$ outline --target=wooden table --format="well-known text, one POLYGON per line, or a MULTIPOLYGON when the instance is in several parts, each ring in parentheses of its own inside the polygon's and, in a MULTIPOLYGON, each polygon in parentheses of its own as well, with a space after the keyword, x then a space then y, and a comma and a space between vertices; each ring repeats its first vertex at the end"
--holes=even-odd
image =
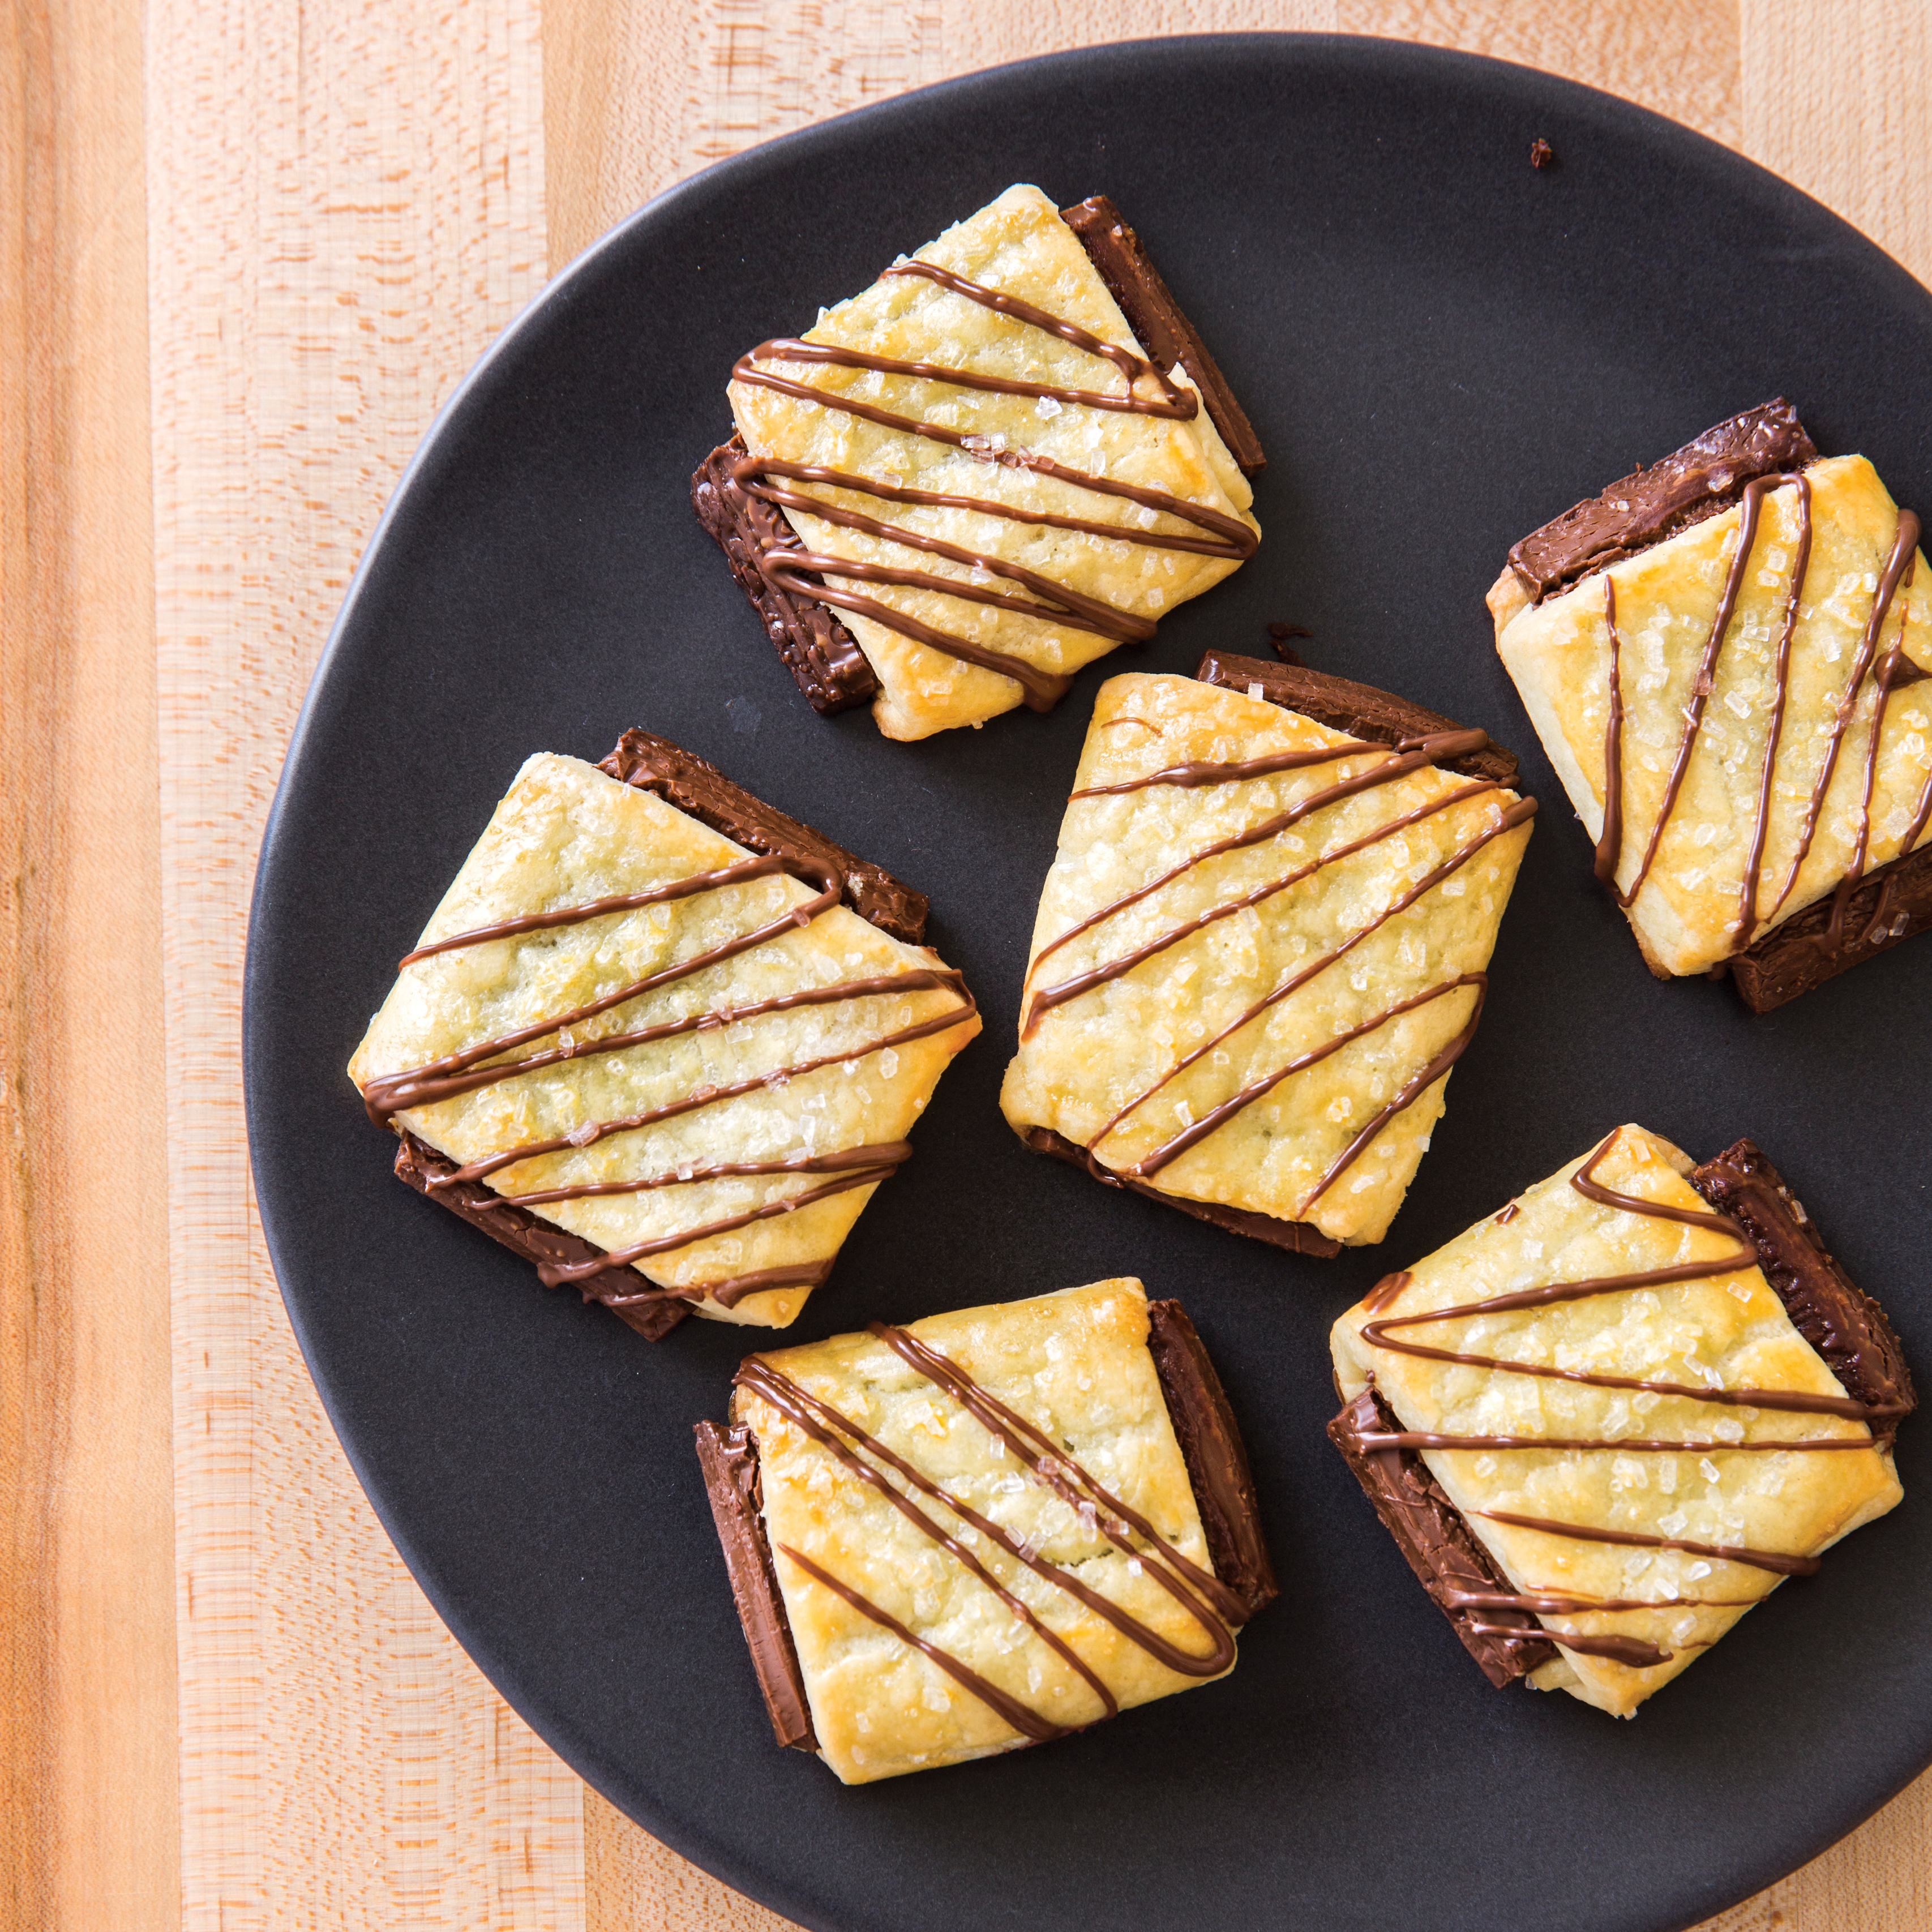
MULTIPOLYGON (((686 1928, 698 1932, 781 1924, 653 1843, 573 1778, 502 1705, 437 1622, 379 1529, 324 1420, 284 1320, 250 1201, 239 1088, 239 974, 254 856, 289 729, 362 542, 440 399, 546 277, 628 208, 698 166, 800 122, 956 73, 1090 38, 1237 28, 1333 28, 1460 44, 1585 79, 1664 110, 1780 170, 1932 279, 1931 0, 1122 0, 1100 15, 1054 0, 0 0, 0 1063, 8 1078, 0 1177, 0 1923, 93 1932, 686 1928)), ((1811 1867, 1712 1925, 1850 1932, 1932 1924, 1931 1778, 1811 1867)))

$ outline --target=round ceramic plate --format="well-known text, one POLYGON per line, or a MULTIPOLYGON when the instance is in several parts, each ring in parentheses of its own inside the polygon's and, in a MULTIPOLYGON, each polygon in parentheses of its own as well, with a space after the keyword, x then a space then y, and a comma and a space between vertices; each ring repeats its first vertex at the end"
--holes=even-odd
POLYGON ((1699 1919, 1808 1860, 1932 1759, 1932 1532, 1913 1428, 1904 1433, 1905 1504, 1775 1598, 1626 1725, 1562 1697, 1490 1690, 1414 1581, 1330 1445, 1328 1327, 1380 1273, 1424 1253, 1628 1120, 1705 1156, 1748 1132, 1767 1148, 1911 1345, 1932 1334, 1924 1099, 1932 1070, 1932 944, 1906 945, 1762 1019, 1719 984, 1651 980, 1493 652, 1482 596, 1510 542, 1582 495, 1737 410, 1788 394, 1826 451, 1864 451, 1902 501, 1932 507, 1932 297, 1845 224, 1738 157, 1627 104, 1521 70, 1390 43, 1267 36, 1106 47, 983 74, 866 110, 725 162, 652 204, 561 277, 492 351, 432 430, 368 552, 298 726, 263 850, 248 969, 247 1074, 255 1172, 271 1246, 296 1332, 358 1475, 435 1606, 504 1694, 576 1769, 653 1832, 739 1888, 814 1928, 1294 1927, 1658 1932, 1699 1919), (602 756, 632 724, 667 735, 932 895, 934 940, 976 991, 987 1019, 788 1342, 1125 1273, 1185 1302, 1219 1364, 1250 1446, 1284 1594, 1244 1636, 1235 1674, 1049 1748, 854 1790, 772 1739, 737 1625, 692 1449, 692 1424, 722 1414, 746 1331, 692 1320, 655 1347, 398 1185, 342 1067, 406 949, 527 753, 602 756), (1306 625, 1310 662, 1406 694, 1512 745, 1545 807, 1496 953, 1490 1009, 1406 1204, 1382 1246, 1328 1263, 1284 1256, 1091 1181, 1022 1147, 996 1109, 1031 920, 1096 688, 1115 670, 1187 671, 1207 644, 1262 652, 1270 620, 1306 625), (1235 577, 1080 677, 1060 706, 906 746, 806 708, 687 502, 690 470, 730 428, 723 386, 741 349, 797 327, 1016 180, 1068 202, 1104 190, 1138 228, 1256 422, 1271 460, 1256 490, 1263 545, 1235 577))

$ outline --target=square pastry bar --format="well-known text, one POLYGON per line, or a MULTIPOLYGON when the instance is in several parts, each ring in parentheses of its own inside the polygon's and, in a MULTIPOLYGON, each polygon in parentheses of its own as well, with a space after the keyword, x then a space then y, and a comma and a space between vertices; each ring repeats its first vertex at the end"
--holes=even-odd
POLYGON ((1245 1454, 1218 1376, 1179 1304, 1147 1301, 1138 1281, 1117 1280, 748 1358, 736 1376, 729 1428, 699 1424, 697 1444, 736 1601, 778 1742, 815 1750, 847 1784, 866 1782, 1058 1738, 1132 1706, 1220 1677, 1235 1664, 1234 1633, 1276 1594, 1245 1454))
POLYGON ((1747 1139, 1701 1167, 1660 1138, 1628 1126, 1412 1268, 1388 1276, 1334 1328, 1330 1348, 1343 1407, 1329 1432, 1419 1579, 1492 1684, 1526 1679, 1624 1717, 1690 1664, 1786 1577, 1814 1573, 1823 1550, 1900 1501, 1892 1438, 1916 1398, 1900 1348, 1884 1315, 1827 1252, 1815 1225, 1764 1156, 1747 1139))
POLYGON ((665 740, 633 730, 601 766, 545 753, 527 761, 438 907, 350 1065, 371 1117, 399 1134, 398 1175, 536 1263, 546 1286, 574 1285, 655 1340, 692 1306, 712 1319, 782 1327, 794 1319, 874 1190, 912 1151, 905 1138, 947 1064, 980 1024, 960 977, 923 945, 924 898, 734 784, 704 760, 665 740))
POLYGON ((736 432, 692 478, 693 502, 807 698, 825 713, 871 699, 880 730, 904 740, 985 720, 1018 705, 1048 709, 1082 665, 1123 644, 1150 637, 1160 616, 1236 569, 1258 541, 1246 473, 1262 466, 1260 446, 1216 364, 1130 230, 1103 196, 1060 212, 1035 188, 1017 185, 827 313, 802 337, 766 340, 739 359, 728 389, 736 432))
POLYGON ((1864 457, 1820 458, 1790 404, 1778 400, 1726 421, 1656 464, 1624 478, 1518 543, 1490 598, 1500 653, 1596 849, 1596 872, 1626 913, 1647 963, 1661 977, 1725 970, 1749 1005, 1766 1011, 1932 922, 1932 697, 1919 687, 1932 671, 1932 605, 1916 514, 1899 510, 1864 457))
POLYGON ((1124 674, 1102 687, 1040 905, 1022 1004, 1020 1043, 1001 1091, 1007 1120, 1031 1146, 1229 1229, 1313 1255, 1382 1239, 1426 1148, 1450 1071, 1474 1036, 1486 992, 1486 970, 1536 808, 1512 789, 1516 762, 1485 736, 1354 680, 1210 652, 1196 677, 1124 674))

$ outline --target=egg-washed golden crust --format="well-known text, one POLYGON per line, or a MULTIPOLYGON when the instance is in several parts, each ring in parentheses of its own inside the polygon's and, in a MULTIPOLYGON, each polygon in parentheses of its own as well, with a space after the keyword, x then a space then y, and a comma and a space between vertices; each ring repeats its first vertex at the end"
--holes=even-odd
MULTIPOLYGON (((1203 409, 1185 420, 964 388, 922 377, 776 359, 763 366, 788 380, 988 440, 977 454, 740 380, 729 389, 736 425, 751 455, 836 470, 903 486, 1130 528, 1198 537, 1199 527, 1171 514, 991 458, 999 452, 1035 452, 1072 469, 1171 495, 1256 530, 1250 486, 1203 409)), ((1122 376, 1109 361, 925 278, 889 276, 824 315, 805 341, 1066 388, 1118 393, 1122 376)), ((819 484, 800 484, 807 494, 1029 570, 1135 617, 1151 620, 1228 574, 1239 560, 1138 544, 958 508, 908 505, 819 484)), ((919 251, 916 259, 1026 301, 1113 345, 1141 349, 1082 244, 1038 188, 1017 185, 919 251)), ((886 736, 908 740, 985 721, 1024 701, 1016 680, 916 642, 862 613, 840 612, 880 680, 874 717, 886 736)), ((1068 621, 1046 620, 925 588, 839 579, 827 579, 925 624, 1055 676, 1070 674, 1118 642, 1068 621)), ((950 560, 790 508, 785 512, 810 551, 1030 593, 950 560)), ((1142 376, 1136 393, 1157 396, 1154 380, 1142 376)))
MULTIPOLYGON (((812 1436, 741 1383, 733 1414, 753 1430, 762 1478, 763 1515, 822 1757, 844 1782, 855 1784, 1018 1748, 1028 1738, 938 1664, 786 1556, 788 1548, 1053 1726, 1081 1727, 1108 1714, 1089 1681, 998 1594, 812 1436)), ((1139 1282, 1123 1278, 908 1324, 908 1331, 1049 1438, 1063 1454, 1142 1516, 1189 1562, 1211 1575, 1213 1564, 1149 1346, 1146 1300, 1139 1282)), ((1064 1570, 1191 1658, 1212 1653, 1203 1624, 1156 1580, 1154 1564, 1110 1541, 1094 1519, 1040 1479, 953 1395, 869 1332, 758 1357, 1032 1552, 1064 1570)), ((1208 1680, 1173 1670, 1063 1587, 1040 1576, 984 1532, 896 1476, 895 1484, 966 1542, 974 1555, 1097 1676, 1124 1709, 1208 1680)))
POLYGON ((1355 741, 1276 705, 1181 676, 1126 674, 1102 686, 1078 771, 1076 794, 1195 762, 1226 763, 1336 746, 1333 761, 1199 788, 1166 784, 1070 801, 1036 921, 1018 1054, 1006 1073, 1001 1106, 1016 1132, 1049 1127, 1113 1172, 1133 1174, 1168 1193, 1304 1223, 1350 1244, 1379 1240, 1400 1205, 1444 1105, 1446 1066, 1357 1146, 1364 1132, 1472 1028, 1495 938, 1531 829, 1515 793, 1410 758, 1401 774, 1296 815, 1306 801, 1400 758, 1382 746, 1342 751, 1355 741), (1190 864, 1196 856, 1282 816, 1292 820, 1274 835, 1190 864), (1058 990, 1153 946, 1141 962, 1069 996, 1058 990), (1171 1144, 1252 1089, 1252 1097, 1171 1158, 1171 1144), (1351 1034, 1357 1036, 1271 1086, 1270 1078, 1351 1034), (1102 919, 1095 916, 1162 879, 1168 882, 1102 919))
POLYGON ((1736 506, 1619 562, 1536 605, 1510 571, 1490 595, 1498 650, 1572 802, 1593 839, 1601 839, 1610 777, 1608 742, 1612 652, 1608 614, 1612 595, 1623 718, 1620 740, 1622 832, 1615 878, 1621 894, 1642 879, 1627 914, 1652 969, 1664 976, 1703 972, 1826 895, 1855 868, 1867 874, 1932 837, 1932 703, 1918 679, 1932 670, 1932 583, 1916 550, 1869 650, 1865 644, 1900 523, 1898 509, 1868 460, 1856 454, 1814 461, 1803 472, 1810 496, 1809 558, 1790 637, 1786 695, 1780 712, 1777 664, 1804 529, 1802 490, 1792 483, 1768 491, 1678 791, 1647 870, 1643 862, 1669 795, 1745 512, 1736 506), (1758 832, 1766 755, 1775 728, 1778 747, 1752 920, 1743 917, 1744 879, 1758 832), (1884 662, 1900 650, 1874 763, 1870 754, 1884 662), (1820 805, 1814 796, 1829 760, 1832 771, 1820 805))
MULTIPOLYGON (((349 1066, 359 1088, 525 1029, 539 1028, 510 1056, 550 1058, 531 1072, 397 1111, 394 1118, 437 1151, 466 1164, 575 1133, 586 1142, 515 1161, 481 1177, 506 1197, 664 1177, 665 1186, 525 1205, 614 1256, 840 1181, 829 1168, 680 1181, 678 1174, 728 1163, 766 1163, 902 1143, 951 1058, 978 1032, 979 1020, 934 952, 896 940, 838 904, 752 947, 558 1031, 554 1019, 809 906, 820 895, 789 874, 769 872, 690 896, 435 954, 404 966, 349 1066), (926 976, 915 987, 806 1004, 740 1021, 732 1012, 812 989, 911 974, 926 976), (749 1082, 748 1090, 689 1107, 640 1129, 591 1137, 595 1127, 749 1082), (597 1041, 716 1013, 728 1018, 622 1049, 595 1052, 597 1041), (965 1006, 958 1024, 880 1046, 965 1006)), ((573 758, 541 753, 528 760, 425 928, 420 946, 530 914, 641 892, 748 860, 746 850, 656 797, 573 758)), ((796 1277, 832 1260, 877 1180, 638 1259, 638 1286, 700 1288, 777 1269, 796 1277)), ((716 1319, 780 1327, 794 1319, 810 1288, 795 1281, 698 1308, 716 1319)))
MULTIPOLYGON (((1335 1375, 1345 1401, 1360 1394, 1370 1378, 1405 1430, 1442 1435, 1693 1443, 1687 1450, 1423 1448, 1423 1460, 1516 1593, 1617 1600, 1699 1600, 1654 1609, 1539 1615, 1552 1633, 1640 1640, 1666 1656, 1642 1668, 1600 1655, 1562 1652, 1529 1679, 1624 1717, 1689 1664, 1782 1580, 1778 1572, 1698 1550, 1588 1540, 1588 1530, 1810 1559, 1901 1499, 1888 1449, 1738 1450, 1744 1442, 1872 1441, 1865 1424, 1832 1414, 1725 1404, 1407 1355, 1363 1333, 1372 1322, 1404 1321, 1384 1336, 1453 1352, 1693 1388, 1760 1389, 1843 1400, 1846 1390, 1792 1324, 1758 1267, 1414 1326, 1405 1318, 1541 1287, 1720 1260, 1739 1246, 1730 1233, 1593 1201, 1571 1184, 1586 1155, 1474 1226, 1342 1316, 1330 1334, 1335 1375), (1495 1520, 1498 1514, 1582 1528, 1581 1538, 1495 1520)), ((1692 1162, 1662 1138, 1626 1125, 1600 1146, 1591 1178, 1608 1190, 1708 1218, 1708 1207, 1685 1179, 1692 1162)))

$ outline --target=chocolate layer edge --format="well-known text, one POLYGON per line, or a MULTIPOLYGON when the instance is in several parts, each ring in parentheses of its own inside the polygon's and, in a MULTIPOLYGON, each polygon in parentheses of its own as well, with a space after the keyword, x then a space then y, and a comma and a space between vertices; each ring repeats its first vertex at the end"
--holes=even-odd
POLYGON ((1021 1137, 1030 1148, 1078 1167, 1105 1185, 1126 1189, 1232 1232, 1250 1237, 1286 1251, 1330 1259, 1340 1252, 1341 1244, 1310 1224, 1286 1221, 1256 1212, 1168 1194, 1148 1183, 1112 1172, 1093 1160, 1086 1150, 1042 1125, 1025 1129, 1021 1137))
POLYGON ((1258 435, 1193 322, 1176 301, 1137 233, 1124 220, 1109 196, 1099 194, 1059 212, 1110 290, 1136 337, 1151 359, 1165 370, 1178 364, 1195 386, 1222 441, 1244 473, 1252 476, 1265 466, 1266 458, 1258 435))
POLYGON ((1757 1251, 1762 1271, 1795 1326, 1828 1365, 1850 1396, 1881 1412, 1871 1425, 1880 1446, 1891 1443, 1901 1414, 1916 1406, 1916 1390, 1898 1340, 1880 1304, 1855 1284, 1827 1248, 1815 1223, 1775 1168, 1753 1142, 1744 1138, 1692 1172, 1693 1185, 1714 1208, 1737 1220, 1757 1251))
POLYGON ((1484 1624, 1511 1625, 1526 1633, 1522 1640, 1495 1636, 1475 1628, 1475 1613, 1444 1600, 1447 1592, 1509 1594, 1513 1588, 1416 1450, 1406 1448, 1368 1448, 1360 1438, 1368 1435, 1397 1433, 1402 1426, 1371 1381, 1328 1425, 1328 1432, 1412 1570, 1492 1686, 1500 1688, 1539 1667, 1557 1654, 1549 1639, 1534 1635, 1542 1627, 1529 1612, 1504 1610, 1484 1610, 1484 1624))
MULTIPOLYGON (((400 1125, 394 1172, 404 1184, 533 1264, 577 1264, 602 1257, 606 1251, 509 1203, 480 1181, 450 1181, 458 1165, 400 1125)), ((669 1296, 610 1310, 638 1332, 655 1342, 682 1322, 691 1311, 687 1301, 669 1296)), ((586 1302, 650 1292, 646 1280, 628 1267, 616 1266, 577 1283, 586 1302)))
MULTIPOLYGON (((1274 662, 1210 648, 1204 652, 1193 675, 1198 681, 1246 693, 1364 740, 1392 746, 1403 741, 1466 728, 1447 717, 1379 688, 1299 664, 1274 662)), ((1477 751, 1444 761, 1444 768, 1515 789, 1520 778, 1518 760, 1507 748, 1492 742, 1477 751)))
POLYGON ((1182 1304, 1172 1299, 1149 1302, 1149 1346, 1197 1504, 1216 1576, 1244 1603, 1250 1619, 1279 1595, 1279 1586, 1261 1527, 1258 1501, 1244 1443, 1219 1375, 1182 1304))
POLYGON ((780 508, 748 495, 736 481, 735 465, 748 454, 740 435, 736 434, 710 453, 691 478, 692 502, 699 521, 722 550, 735 580, 758 615, 769 638, 803 694, 820 715, 833 716, 871 700, 880 688, 876 675, 850 631, 832 608, 814 599, 797 597, 766 577, 758 561, 764 551, 800 549, 799 539, 780 508))
POLYGON ((1768 1012, 1910 938, 1932 928, 1932 846, 1928 844, 1863 875, 1839 910, 1829 895, 1778 924, 1723 964, 1738 994, 1754 1013, 1768 1012))
POLYGON ((1524 537, 1509 551, 1508 565, 1538 603, 1594 573, 1731 506, 1754 478, 1801 467, 1817 459, 1817 450, 1789 400, 1780 397, 1720 422, 1654 464, 1636 470, 1524 537))
POLYGON ((738 1424, 723 1430, 707 1420, 694 1425, 697 1450, 736 1609, 776 1741, 781 1746, 818 1748, 804 1684, 762 1520, 760 1484, 756 1444, 747 1425, 738 1424))
POLYGON ((634 728, 624 733, 615 748, 598 766, 608 776, 653 794, 713 830, 758 853, 830 867, 843 880, 842 898, 851 909, 891 936, 914 945, 923 943, 929 904, 925 896, 736 784, 706 760, 664 738, 634 728))

